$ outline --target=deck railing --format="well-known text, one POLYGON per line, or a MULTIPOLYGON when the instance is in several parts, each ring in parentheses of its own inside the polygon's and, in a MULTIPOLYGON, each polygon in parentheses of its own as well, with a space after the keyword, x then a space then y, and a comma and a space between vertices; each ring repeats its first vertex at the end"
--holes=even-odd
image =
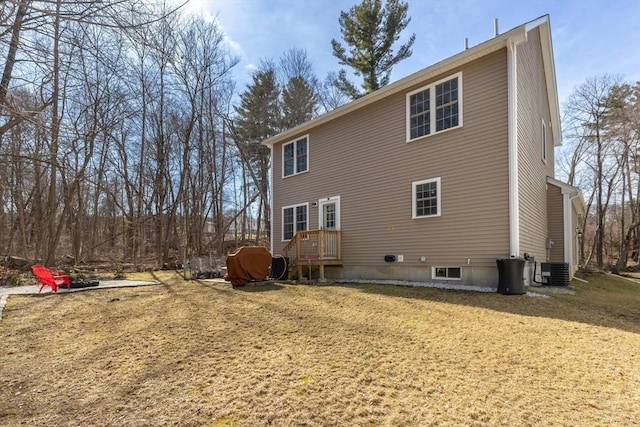
POLYGON ((293 261, 312 260, 341 260, 341 236, 339 230, 327 229, 321 229, 319 230, 310 230, 298 232, 287 244, 283 249, 284 256, 293 261))

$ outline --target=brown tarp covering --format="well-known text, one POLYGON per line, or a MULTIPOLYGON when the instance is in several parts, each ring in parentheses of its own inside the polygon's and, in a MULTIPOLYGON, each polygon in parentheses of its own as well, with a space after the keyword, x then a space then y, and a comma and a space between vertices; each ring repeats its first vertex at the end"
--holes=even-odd
POLYGON ((233 287, 243 286, 251 281, 262 281, 266 279, 268 275, 268 271, 272 261, 271 253, 265 248, 256 246, 257 247, 241 247, 234 253, 229 255, 226 260, 227 272, 223 280, 230 281, 233 287))

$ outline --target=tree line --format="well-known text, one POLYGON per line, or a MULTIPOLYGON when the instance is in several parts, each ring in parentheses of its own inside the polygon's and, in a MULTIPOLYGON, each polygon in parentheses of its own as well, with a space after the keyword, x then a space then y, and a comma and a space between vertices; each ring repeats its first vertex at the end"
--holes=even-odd
MULTIPOLYGON (((229 194, 224 191, 233 178, 233 156, 225 142, 227 130, 222 119, 230 112, 233 87, 229 72, 237 61, 225 48, 221 29, 201 19, 181 17, 175 10, 151 8, 144 1, 72 2, 58 0, 54 2, 6 2, 2 4, 2 53, 5 59, 0 96, 2 123, 0 129, 0 224, 3 253, 54 264, 61 255, 76 260, 108 259, 137 261, 152 256, 164 264, 176 255, 175 250, 218 244, 215 240, 201 241, 208 220, 223 214, 229 194)), ((211 225, 219 230, 227 224, 222 222, 211 225)))
MULTIPOLYGON (((270 215, 268 172, 270 165, 268 149, 260 144, 264 139, 351 100, 350 95, 338 88, 336 72, 318 80, 306 52, 292 47, 277 59, 265 59, 252 75, 252 81, 238 96, 232 72, 238 61, 224 41, 224 32, 216 22, 183 14, 179 5, 172 7, 165 2, 110 0, 91 2, 72 0, 25 1, 11 0, 0 3, 0 55, 4 60, 0 85, 0 250, 4 254, 54 265, 64 258, 72 262, 103 260, 120 263, 164 265, 190 257, 226 253, 232 246, 248 242, 266 244, 269 237, 270 215)), ((362 7, 386 20, 384 13, 399 5, 393 0, 382 8, 380 0, 365 0, 362 7)), ((400 4, 399 13, 406 15, 406 6, 400 4)))
MULTIPOLYGON (((330 40, 334 56, 361 84, 353 83, 345 68, 318 79, 307 52, 293 47, 277 58, 264 58, 244 89, 236 87, 233 73, 238 61, 225 42, 224 32, 216 22, 183 14, 181 8, 159 0, 106 0, 98 3, 74 0, 10 1, 0 2, 0 70, 0 250, 4 254, 55 265, 67 257, 71 263, 101 261, 161 266, 192 257, 224 254, 241 244, 268 244, 270 225, 269 150, 260 144, 265 139, 388 84, 393 65, 411 56, 414 33, 399 44, 401 34, 409 23, 408 4, 397 0, 365 0, 339 15, 342 41, 330 40)), ((640 175, 638 99, 639 84, 626 82, 623 77, 597 76, 578 86, 563 109, 564 146, 557 157, 559 169, 569 183, 583 190, 588 211, 580 225, 582 264, 623 269, 629 260, 640 261, 640 175)))
POLYGON ((624 77, 602 74, 588 79, 574 89, 563 109, 564 146, 559 154, 559 168, 566 176, 568 183, 582 189, 587 212, 578 229, 582 267, 594 267, 600 270, 607 269, 614 271, 624 270, 630 263, 636 266, 640 260, 640 82, 627 82, 624 77))

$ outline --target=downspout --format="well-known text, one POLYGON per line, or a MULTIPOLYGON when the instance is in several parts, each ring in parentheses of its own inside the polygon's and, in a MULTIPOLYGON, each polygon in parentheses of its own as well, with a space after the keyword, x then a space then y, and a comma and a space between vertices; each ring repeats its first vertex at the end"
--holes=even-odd
POLYGON ((572 200, 580 197, 580 193, 574 193, 573 196, 569 193, 563 195, 564 223, 564 231, 565 235, 564 242, 564 260, 570 265, 569 271, 570 279, 573 279, 574 269, 574 254, 575 232, 572 220, 572 200))
POLYGON ((270 239, 270 251, 273 256, 274 252, 274 215, 274 197, 273 199, 274 190, 273 185, 274 181, 273 177, 274 151, 274 144, 269 144, 270 152, 270 156, 271 162, 270 162, 268 175, 270 180, 269 185, 270 194, 268 196, 270 199, 270 229, 269 233, 270 239))
POLYGON ((569 263, 570 267, 572 264, 572 242, 571 237, 574 233, 571 233, 571 197, 570 193, 563 193, 563 220, 564 242, 564 262, 569 263))
POLYGON ((514 258, 519 255, 519 191, 518 186, 519 182, 518 175, 518 128, 517 103, 518 99, 517 80, 517 46, 526 40, 526 32, 521 35, 516 37, 512 37, 507 40, 508 93, 508 158, 509 180, 509 225, 510 257, 514 258))

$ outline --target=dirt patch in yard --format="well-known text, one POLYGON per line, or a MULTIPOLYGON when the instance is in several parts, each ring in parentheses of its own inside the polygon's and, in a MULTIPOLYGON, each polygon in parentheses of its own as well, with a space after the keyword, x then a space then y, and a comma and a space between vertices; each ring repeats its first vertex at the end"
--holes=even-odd
POLYGON ((637 361, 640 344, 640 326, 631 318, 609 315, 603 310, 575 304, 568 295, 539 298, 381 285, 305 286, 279 284, 233 289, 228 285, 192 281, 183 283, 178 276, 165 275, 161 286, 105 290, 59 295, 10 297, 0 324, 0 425, 102 425, 125 426, 167 425, 246 426, 388 426, 585 425, 628 426, 640 420, 640 366, 637 361))

